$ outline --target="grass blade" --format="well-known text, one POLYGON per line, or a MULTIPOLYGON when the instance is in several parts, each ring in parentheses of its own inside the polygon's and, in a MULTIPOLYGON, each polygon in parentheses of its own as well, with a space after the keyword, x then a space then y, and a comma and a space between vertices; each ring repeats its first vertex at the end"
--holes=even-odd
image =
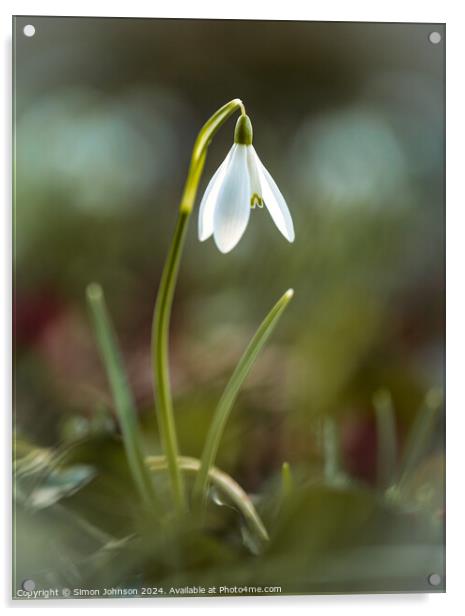
POLYGON ((338 484, 342 476, 341 469, 341 457, 339 435, 335 420, 331 417, 325 417, 323 425, 323 440, 324 462, 324 475, 325 481, 329 484, 338 484))
POLYGON ((87 287, 87 298, 91 313, 97 341, 113 396, 115 407, 123 438, 128 464, 136 486, 144 503, 148 506, 159 506, 150 474, 145 464, 141 437, 138 425, 133 397, 129 387, 112 324, 106 306, 102 289, 99 285, 93 283, 87 287))
POLYGON ((272 308, 259 327, 238 363, 217 405, 207 437, 201 460, 201 466, 194 487, 194 499, 206 498, 209 470, 213 466, 228 417, 241 387, 249 373, 258 355, 271 334, 279 319, 293 296, 293 290, 289 289, 272 308))
POLYGON ((408 436, 407 442, 405 448, 399 477, 399 487, 401 487, 413 469, 415 468, 429 446, 438 415, 441 408, 443 400, 441 391, 437 389, 431 389, 425 396, 423 408, 419 411, 408 436))

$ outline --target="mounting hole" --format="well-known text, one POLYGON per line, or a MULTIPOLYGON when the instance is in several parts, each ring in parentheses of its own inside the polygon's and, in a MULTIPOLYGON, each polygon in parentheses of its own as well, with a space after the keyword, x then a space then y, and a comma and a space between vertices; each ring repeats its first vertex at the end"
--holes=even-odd
POLYGON ((441 582, 441 577, 440 575, 436 573, 433 573, 428 576, 428 581, 430 585, 435 586, 439 586, 441 582))
POLYGON ((36 584, 34 580, 30 579, 25 579, 22 584, 22 588, 24 591, 31 592, 36 588, 36 584))
POLYGON ((429 41, 433 44, 438 44, 441 42, 442 38, 441 34, 439 32, 435 31, 434 31, 429 34, 429 41))
POLYGON ((36 31, 34 26, 31 24, 29 24, 25 26, 24 25, 23 32, 26 37, 32 37, 34 36, 36 31))

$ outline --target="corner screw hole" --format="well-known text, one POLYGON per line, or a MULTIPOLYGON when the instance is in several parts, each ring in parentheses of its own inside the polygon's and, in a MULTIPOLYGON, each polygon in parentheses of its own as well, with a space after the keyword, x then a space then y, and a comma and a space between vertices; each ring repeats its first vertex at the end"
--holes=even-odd
POLYGON ((34 36, 36 31, 34 26, 30 24, 29 24, 25 26, 24 25, 23 32, 26 37, 32 37, 34 36))
POLYGON ((436 31, 434 31, 430 33, 428 38, 429 38, 430 43, 434 44, 438 44, 441 42, 442 38, 440 33, 436 31))
POLYGON ((433 573, 428 576, 428 581, 431 586, 439 586, 441 582, 441 577, 439 574, 433 573))

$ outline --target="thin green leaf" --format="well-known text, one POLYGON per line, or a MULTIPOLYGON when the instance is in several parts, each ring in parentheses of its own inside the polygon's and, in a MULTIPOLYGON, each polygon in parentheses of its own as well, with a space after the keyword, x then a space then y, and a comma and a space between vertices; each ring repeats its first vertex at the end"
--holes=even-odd
POLYGON ((141 434, 139 430, 133 397, 129 387, 114 331, 105 303, 103 292, 100 286, 94 283, 87 287, 87 298, 93 321, 97 341, 112 392, 117 415, 121 429, 128 462, 135 484, 146 506, 159 506, 150 474, 145 465, 141 434))
POLYGON ((194 486, 194 499, 206 498, 209 469, 213 466, 228 417, 241 387, 249 373, 258 355, 271 334, 279 319, 293 296, 293 290, 289 289, 272 308, 259 327, 238 363, 217 405, 207 437, 201 460, 201 467, 194 486))
POLYGON ((435 427, 439 412, 442 406, 443 399, 441 390, 436 389, 432 389, 426 394, 423 407, 418 413, 409 434, 405 448, 400 471, 398 485, 401 487, 411 472, 416 466, 425 453, 430 443, 432 434, 435 427))

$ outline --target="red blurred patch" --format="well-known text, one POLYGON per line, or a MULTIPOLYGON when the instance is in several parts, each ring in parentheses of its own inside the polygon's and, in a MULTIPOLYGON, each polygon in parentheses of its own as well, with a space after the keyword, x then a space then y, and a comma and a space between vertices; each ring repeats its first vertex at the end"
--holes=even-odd
POLYGON ((14 296, 13 309, 13 337, 15 345, 26 347, 36 344, 47 327, 62 314, 65 308, 63 300, 53 291, 48 288, 43 288, 30 292, 16 292, 14 296))
POLYGON ((343 465, 346 471, 351 475, 355 477, 371 483, 375 483, 377 470, 377 443, 376 424, 373 416, 365 415, 361 416, 352 416, 343 422, 341 440, 343 461, 343 465))

